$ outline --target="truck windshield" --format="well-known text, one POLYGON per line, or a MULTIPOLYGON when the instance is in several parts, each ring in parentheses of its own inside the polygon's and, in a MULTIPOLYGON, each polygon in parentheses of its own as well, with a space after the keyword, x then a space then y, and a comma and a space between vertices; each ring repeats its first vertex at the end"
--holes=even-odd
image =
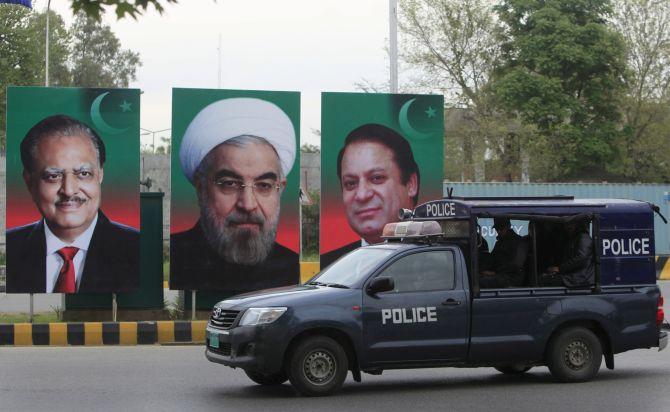
POLYGON ((323 284, 327 285, 331 284, 342 285, 349 287, 356 285, 362 279, 368 275, 370 270, 395 251, 393 249, 359 248, 342 257, 327 268, 318 276, 308 283, 323 284))

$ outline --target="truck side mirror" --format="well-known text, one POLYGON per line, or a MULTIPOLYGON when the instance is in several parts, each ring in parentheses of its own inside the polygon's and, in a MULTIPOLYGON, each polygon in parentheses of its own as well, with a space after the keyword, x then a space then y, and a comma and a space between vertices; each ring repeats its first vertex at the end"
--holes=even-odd
POLYGON ((394 279, 390 277, 380 276, 381 277, 374 278, 368 286, 367 289, 367 293, 371 295, 375 295, 375 294, 388 291, 393 290, 395 286, 394 283, 394 279))

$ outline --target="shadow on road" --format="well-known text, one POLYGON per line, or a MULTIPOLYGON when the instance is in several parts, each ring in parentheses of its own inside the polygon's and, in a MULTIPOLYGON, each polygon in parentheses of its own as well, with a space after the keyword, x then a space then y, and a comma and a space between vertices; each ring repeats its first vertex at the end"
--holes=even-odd
MULTIPOLYGON (((452 376, 441 378, 434 375, 419 378, 413 377, 410 381, 406 377, 390 376, 386 379, 377 377, 373 381, 367 380, 363 374, 363 383, 355 383, 349 378, 336 396, 379 395, 393 392, 394 394, 405 393, 439 391, 457 391, 480 390, 484 387, 497 390, 522 386, 530 390, 535 385, 556 385, 560 387, 567 385, 589 386, 589 390, 595 390, 603 384, 634 379, 656 379, 665 377, 666 373, 662 371, 629 368, 613 371, 602 369, 594 380, 588 383, 564 384, 556 381, 546 368, 539 367, 525 374, 517 376, 503 375, 492 370, 490 375, 460 377, 452 376)), ((243 388, 237 387, 210 393, 210 396, 219 400, 230 399, 275 399, 299 396, 288 382, 282 385, 265 387, 249 382, 249 386, 243 388)))

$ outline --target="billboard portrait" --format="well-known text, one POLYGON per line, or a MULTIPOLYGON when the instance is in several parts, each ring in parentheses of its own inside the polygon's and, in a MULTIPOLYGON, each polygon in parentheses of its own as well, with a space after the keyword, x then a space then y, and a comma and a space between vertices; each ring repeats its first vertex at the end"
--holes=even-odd
POLYGON ((139 285, 140 257, 139 145, 140 94, 138 89, 49 88, 41 87, 9 87, 7 94, 7 204, 6 226, 7 274, 6 284, 8 293, 115 293, 135 291, 139 285))
POLYGON ((300 108, 300 94, 296 92, 184 89, 173 89, 173 125, 171 226, 170 249, 170 288, 220 293, 229 295, 267 288, 299 284, 299 160, 298 139, 300 108))
POLYGON ((443 169, 443 96, 434 95, 373 94, 363 93, 322 93, 322 138, 321 171, 322 187, 320 241, 320 264, 324 268, 345 254, 363 245, 382 242, 381 235, 386 223, 397 221, 399 208, 413 209, 418 203, 441 197, 443 169))

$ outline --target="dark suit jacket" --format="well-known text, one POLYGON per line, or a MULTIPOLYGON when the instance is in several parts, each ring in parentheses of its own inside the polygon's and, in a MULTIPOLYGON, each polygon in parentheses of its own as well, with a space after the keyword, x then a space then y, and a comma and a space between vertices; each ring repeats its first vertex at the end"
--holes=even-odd
POLYGON ((262 289, 299 284, 300 280, 299 255, 291 250, 275 242, 269 255, 265 261, 255 266, 240 265, 227 262, 210 247, 198 222, 191 230, 171 235, 170 252, 171 256, 170 265, 170 289, 226 292, 231 295, 262 289))
POLYGON ((562 277, 563 283, 568 287, 580 287, 592 285, 594 281, 595 272, 593 254, 593 241, 587 232, 578 232, 571 236, 564 246, 563 253, 563 260, 559 266, 559 272, 562 277))
POLYGON ((322 270, 338 259, 342 256, 360 247, 361 247, 361 240, 356 241, 326 253, 320 256, 320 269, 322 270))
MULTIPOLYGON (((99 210, 98 219, 88 248, 78 292, 83 293, 93 292, 98 293, 129 292, 139 288, 140 240, 139 231, 111 221, 99 210)), ((35 223, 9 230, 6 237, 7 263, 7 273, 6 284, 8 293, 46 293, 46 243, 43 219, 35 223)))

